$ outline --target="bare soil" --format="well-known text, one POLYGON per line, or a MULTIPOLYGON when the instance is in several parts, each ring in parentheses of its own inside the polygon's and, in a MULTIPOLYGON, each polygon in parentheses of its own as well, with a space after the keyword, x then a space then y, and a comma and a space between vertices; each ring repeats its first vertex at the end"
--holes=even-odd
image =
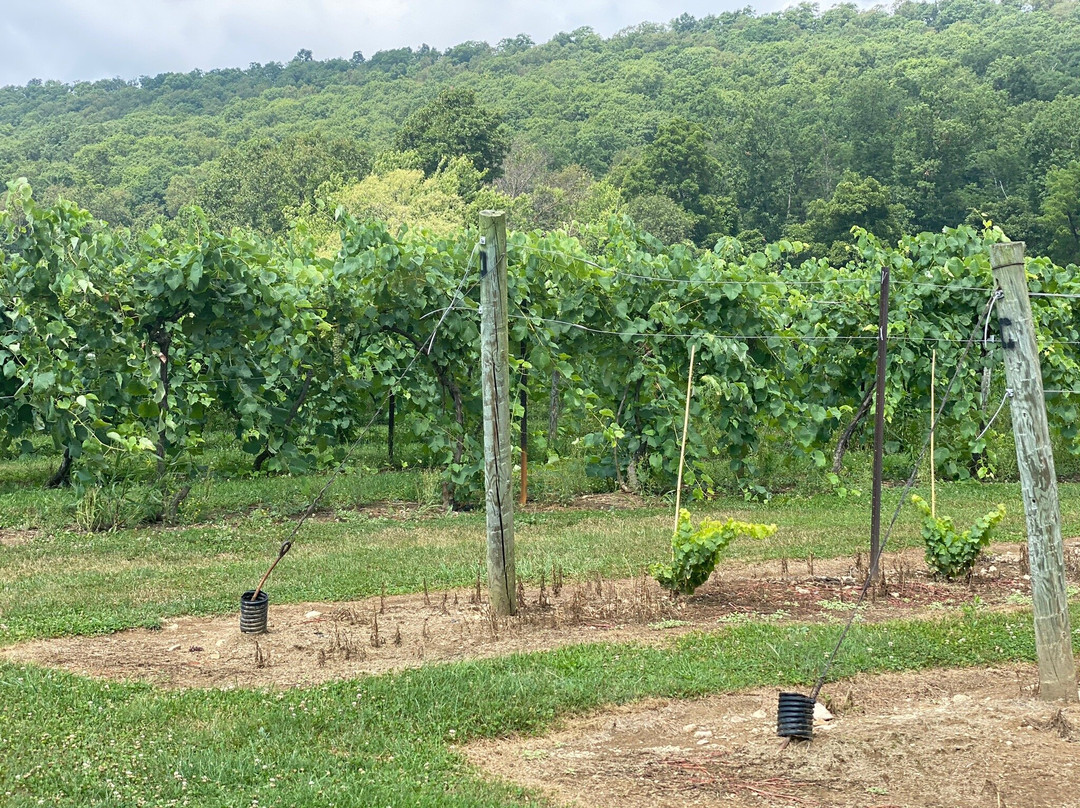
POLYGON ((560 730, 545 737, 481 742, 463 748, 467 757, 487 774, 541 792, 556 804, 597 808, 683 808, 687 806, 877 808, 963 808, 979 806, 1070 808, 1080 805, 1080 706, 1063 707, 1035 700, 1029 686, 1038 676, 1030 665, 1001 668, 863 676, 831 685, 832 720, 815 722, 814 740, 784 744, 776 734, 776 689, 759 689, 693 701, 659 701, 619 708, 569 722, 560 730))
POLYGON ((0 529, 0 547, 12 547, 31 544, 41 532, 35 528, 29 529, 0 529))
MULTIPOLYGON (((483 588, 402 596, 376 597, 357 602, 274 605, 272 589, 268 632, 257 636, 240 633, 238 615, 213 618, 186 617, 164 620, 161 631, 133 630, 100 637, 73 637, 27 642, 0 650, 6 659, 52 666, 94 677, 148 681, 163 687, 289 687, 473 658, 484 658, 590 642, 633 642, 661 646, 680 634, 748 620, 842 622, 848 619, 865 575, 861 558, 744 564, 727 562, 693 598, 673 600, 650 578, 562 582, 558 570, 549 571, 542 585, 519 588, 519 615, 502 619, 489 612, 483 588)), ((917 549, 889 554, 882 560, 886 583, 862 606, 860 618, 869 621, 940 614, 978 600, 980 609, 1022 608, 1030 591, 1018 544, 993 545, 969 583, 930 579, 917 549)), ((1071 540, 1066 552, 1080 561, 1080 542, 1071 540)))

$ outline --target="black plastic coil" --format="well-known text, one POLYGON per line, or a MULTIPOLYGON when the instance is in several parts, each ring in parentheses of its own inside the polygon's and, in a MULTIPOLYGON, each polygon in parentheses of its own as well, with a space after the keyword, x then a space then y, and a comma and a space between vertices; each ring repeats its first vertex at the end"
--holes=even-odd
POLYGON ((242 633, 256 634, 265 633, 267 629, 268 609, 268 594, 264 591, 260 591, 257 600, 251 601, 255 590, 249 590, 241 595, 240 606, 240 625, 242 633))
POLYGON ((813 735, 813 723, 814 701, 808 697, 798 693, 783 693, 779 693, 778 709, 778 723, 777 734, 781 737, 797 738, 809 740, 813 735))

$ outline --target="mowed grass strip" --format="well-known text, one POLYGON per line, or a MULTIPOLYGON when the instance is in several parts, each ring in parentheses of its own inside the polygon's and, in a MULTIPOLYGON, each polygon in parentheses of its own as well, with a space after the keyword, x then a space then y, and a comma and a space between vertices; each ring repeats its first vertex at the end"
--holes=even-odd
MULTIPOLYGON (((668 649, 595 645, 571 647, 549 652, 446 665, 304 689, 281 691, 162 691, 147 685, 105 683, 36 667, 0 665, 0 801, 6 806, 174 806, 248 808, 354 806, 502 806, 535 804, 533 798, 507 785, 483 781, 455 752, 454 744, 477 738, 544 732, 561 716, 648 697, 690 697, 754 686, 808 687, 837 635, 837 626, 747 624, 679 638, 668 649)), ((854 626, 832 673, 837 678, 864 671, 896 671, 1026 661, 1034 657, 1030 614, 979 613, 975 608, 958 619, 854 626)))
MULTIPOLYGON (((183 614, 206 615, 236 612, 240 593, 256 584, 294 524, 256 510, 229 520, 170 529, 157 527, 99 533, 66 530, 40 531, 0 548, 0 646, 28 638, 109 632, 131 627, 159 625, 161 619, 183 614)), ((279 566, 268 585, 275 603, 353 600, 385 592, 395 594, 471 586, 485 560, 485 532, 483 512, 397 519, 340 509, 305 523, 290 554, 279 566)), ((631 511, 541 510, 523 512, 515 518, 519 577, 534 585, 555 566, 571 579, 632 576, 669 553, 672 513, 664 503, 631 511)), ((744 560, 852 556, 868 547, 869 500, 820 495, 809 497, 779 497, 768 503, 751 503, 733 498, 692 505, 695 515, 774 523, 780 528, 768 541, 736 541, 723 557, 744 560)), ((956 484, 939 488, 939 508, 964 527, 1000 500, 1010 511, 998 535, 1001 540, 1024 540, 1019 486, 1012 484, 956 484)), ((1062 485, 1062 507, 1066 536, 1080 531, 1080 485, 1062 485)), ((903 512, 888 548, 894 549, 919 544, 919 522, 910 507, 903 512)), ((888 489, 885 497, 886 521, 899 496, 899 489, 888 489)))

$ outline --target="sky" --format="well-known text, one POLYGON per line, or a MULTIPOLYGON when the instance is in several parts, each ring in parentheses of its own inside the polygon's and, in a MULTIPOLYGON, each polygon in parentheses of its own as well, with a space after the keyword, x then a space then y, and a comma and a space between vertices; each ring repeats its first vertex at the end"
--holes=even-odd
MULTIPOLYGON (((643 21, 666 22, 686 11, 696 17, 745 7, 750 0, 678 0, 669 3, 656 0, 447 0, 436 2, 417 0, 0 0, 0 36, 5 56, 0 62, 0 85, 25 84, 32 78, 68 82, 118 77, 127 80, 164 72, 248 66, 251 62, 289 61, 301 49, 311 50, 315 59, 348 58, 358 50, 369 56, 380 50, 427 44, 440 50, 471 39, 492 43, 526 32, 539 44, 562 32, 588 25, 605 37, 643 21)), ((773 11, 791 3, 784 0, 760 0, 752 4, 760 11, 773 11)))

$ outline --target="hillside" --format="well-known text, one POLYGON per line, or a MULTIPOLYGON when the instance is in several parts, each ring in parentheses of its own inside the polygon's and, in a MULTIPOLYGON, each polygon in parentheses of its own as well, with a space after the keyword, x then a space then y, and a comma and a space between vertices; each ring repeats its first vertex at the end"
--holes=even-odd
MULTIPOLYGON (((886 237, 991 218, 1010 235, 1062 263, 1080 260, 1080 16, 1077 2, 1025 4, 948 0, 937 3, 902 2, 891 12, 842 6, 821 12, 808 5, 765 16, 745 11, 638 26, 606 39, 582 28, 537 45, 526 35, 496 43, 466 42, 442 52, 423 46, 318 62, 304 49, 290 63, 74 84, 47 82, 0 89, 0 163, 7 178, 27 176, 40 198, 69 197, 111 223, 138 226, 175 216, 187 203, 199 202, 219 224, 277 231, 321 197, 362 181, 374 168, 425 168, 387 152, 402 145, 403 128, 451 88, 496 123, 503 176, 495 187, 515 201, 516 227, 555 227, 620 208, 668 240, 690 239, 704 245, 716 235, 739 235, 751 241, 793 236, 829 247, 859 223, 886 237)), ((481 190, 476 176, 450 189, 469 202, 481 190)), ((499 165, 480 166, 481 173, 496 177, 499 165)))

